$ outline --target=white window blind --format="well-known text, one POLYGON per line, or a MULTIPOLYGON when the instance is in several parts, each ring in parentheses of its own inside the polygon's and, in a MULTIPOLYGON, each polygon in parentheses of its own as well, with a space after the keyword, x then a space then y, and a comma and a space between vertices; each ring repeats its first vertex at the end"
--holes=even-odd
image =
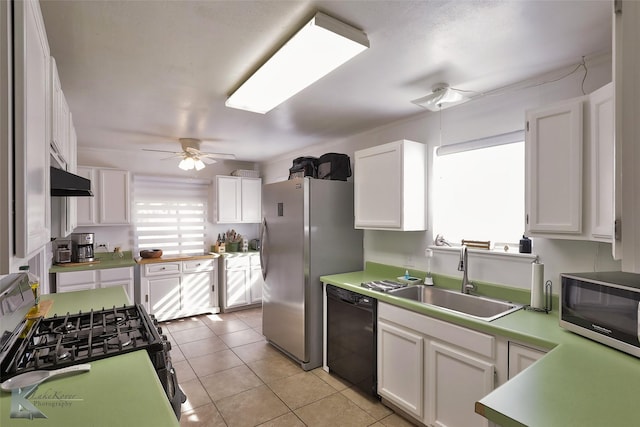
POLYGON ((134 211, 135 239, 137 250, 159 248, 167 255, 190 254, 197 254, 205 252, 206 248, 207 209, 210 189, 210 181, 187 180, 176 178, 155 177, 135 175, 134 180, 134 211))

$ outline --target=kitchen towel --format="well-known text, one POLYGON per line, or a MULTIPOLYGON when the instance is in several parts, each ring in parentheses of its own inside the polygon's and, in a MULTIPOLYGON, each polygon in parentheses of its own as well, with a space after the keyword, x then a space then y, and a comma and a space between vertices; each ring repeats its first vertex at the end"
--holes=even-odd
POLYGON ((545 308, 544 281, 544 263, 539 263, 536 259, 536 262, 532 263, 531 288, 531 302, 530 304, 532 308, 537 309, 544 310, 545 308))

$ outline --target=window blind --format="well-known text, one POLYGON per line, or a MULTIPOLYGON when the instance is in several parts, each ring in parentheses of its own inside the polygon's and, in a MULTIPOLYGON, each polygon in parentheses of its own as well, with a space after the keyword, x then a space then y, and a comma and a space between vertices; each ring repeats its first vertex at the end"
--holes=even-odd
POLYGON ((188 180, 177 178, 156 177, 136 175, 134 179, 134 215, 135 241, 137 250, 152 249, 157 248, 162 250, 165 255, 198 254, 206 251, 207 210, 211 181, 195 180, 188 180))

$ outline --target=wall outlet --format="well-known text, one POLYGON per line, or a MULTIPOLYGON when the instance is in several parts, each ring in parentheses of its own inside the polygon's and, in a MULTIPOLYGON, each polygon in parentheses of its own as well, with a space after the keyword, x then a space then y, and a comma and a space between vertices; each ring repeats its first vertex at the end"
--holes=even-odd
POLYGON ((100 250, 108 252, 110 252, 110 244, 107 242, 98 242, 96 245, 96 250, 100 250))

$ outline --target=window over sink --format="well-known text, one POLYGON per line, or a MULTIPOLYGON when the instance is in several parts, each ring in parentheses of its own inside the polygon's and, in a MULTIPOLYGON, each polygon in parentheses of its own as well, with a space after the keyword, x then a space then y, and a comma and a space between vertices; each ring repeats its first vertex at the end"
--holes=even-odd
POLYGON ((433 232, 444 236, 449 242, 460 244, 462 239, 490 241, 492 248, 499 242, 501 251, 504 243, 517 243, 523 234, 524 226, 525 162, 524 145, 524 133, 519 131, 457 144, 445 145, 436 148, 434 154, 434 176, 433 232))
POLYGON ((134 179, 134 217, 135 239, 137 250, 160 248, 165 255, 196 255, 206 252, 206 233, 208 205, 210 186, 210 181, 186 180, 174 178, 142 176, 136 175, 134 179))

